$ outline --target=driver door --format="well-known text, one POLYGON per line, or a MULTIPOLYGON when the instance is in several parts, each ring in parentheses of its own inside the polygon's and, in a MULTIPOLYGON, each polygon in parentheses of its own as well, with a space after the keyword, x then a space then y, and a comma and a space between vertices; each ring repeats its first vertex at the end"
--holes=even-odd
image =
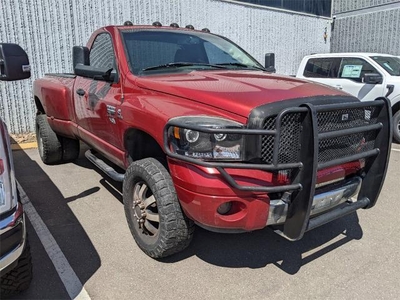
MULTIPOLYGON (((119 121, 118 116, 118 110, 120 106, 122 93, 120 82, 111 82, 103 80, 99 77, 93 78, 78 76, 76 79, 74 88, 75 110, 79 132, 82 139, 97 149, 109 154, 114 147, 121 148, 121 138, 118 128, 119 121)), ((90 66, 114 70, 111 72, 118 72, 115 61, 114 51, 111 36, 107 33, 100 33, 95 39, 90 50, 90 66)))
POLYGON ((371 101, 383 96, 385 92, 385 86, 384 82, 377 84, 370 84, 364 83, 364 74, 375 73, 380 74, 370 63, 363 59, 359 58, 343 57, 339 71, 339 78, 337 82, 337 86, 349 93, 355 96, 363 101, 371 101))

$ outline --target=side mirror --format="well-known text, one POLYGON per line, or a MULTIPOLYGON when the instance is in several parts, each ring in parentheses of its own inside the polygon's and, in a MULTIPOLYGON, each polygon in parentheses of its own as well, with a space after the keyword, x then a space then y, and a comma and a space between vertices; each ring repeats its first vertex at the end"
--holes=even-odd
POLYGON ((369 84, 381 84, 383 83, 383 79, 382 75, 381 75, 377 73, 366 73, 364 76, 364 83, 369 84))
POLYGON ((28 57, 26 53, 20 46, 16 44, 6 43, 0 43, 0 80, 5 81, 9 81, 26 79, 31 76, 31 70, 28 57))
POLYGON ((99 80, 113 82, 117 79, 117 74, 114 69, 109 69, 99 68, 91 66, 89 66, 78 63, 75 67, 75 75, 85 77, 92 78, 96 80, 99 80))
POLYGON ((275 73, 276 72, 275 65, 275 54, 273 53, 266 53, 265 56, 265 68, 267 72, 275 73))
POLYGON ((90 52, 88 48, 83 46, 74 46, 73 49, 73 68, 75 71, 75 67, 79 64, 86 65, 90 65, 89 54, 90 52))

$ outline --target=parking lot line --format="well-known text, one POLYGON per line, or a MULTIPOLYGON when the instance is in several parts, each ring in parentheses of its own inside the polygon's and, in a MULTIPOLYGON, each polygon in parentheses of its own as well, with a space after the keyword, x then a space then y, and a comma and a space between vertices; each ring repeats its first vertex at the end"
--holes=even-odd
POLYGON ((392 148, 392 151, 400 152, 400 149, 396 149, 392 148))
POLYGON ((81 282, 74 271, 52 235, 47 227, 39 215, 20 184, 17 182, 19 193, 20 191, 21 200, 26 214, 30 221, 55 268, 69 295, 71 299, 75 299, 82 300, 91 299, 81 282))

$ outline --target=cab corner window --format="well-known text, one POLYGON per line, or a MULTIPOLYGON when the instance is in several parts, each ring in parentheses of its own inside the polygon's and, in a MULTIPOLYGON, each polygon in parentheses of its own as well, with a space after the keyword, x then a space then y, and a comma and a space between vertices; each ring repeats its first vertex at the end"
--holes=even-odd
POLYGON ((338 72, 341 58, 310 58, 307 63, 303 74, 305 77, 316 78, 338 78, 338 72))
POLYGON ((112 42, 111 37, 108 33, 100 33, 95 39, 93 43, 92 47, 90 51, 90 65, 99 68, 110 69, 114 68, 114 54, 112 42))

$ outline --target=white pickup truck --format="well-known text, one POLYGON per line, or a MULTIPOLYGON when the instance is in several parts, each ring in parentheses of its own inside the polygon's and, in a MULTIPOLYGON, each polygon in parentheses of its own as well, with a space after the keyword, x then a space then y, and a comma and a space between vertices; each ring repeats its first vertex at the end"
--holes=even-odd
POLYGON ((302 78, 332 86, 355 96, 364 101, 373 100, 379 97, 386 96, 391 102, 393 114, 393 136, 395 141, 400 143, 400 57, 387 54, 367 53, 328 53, 324 54, 315 54, 304 57, 299 67, 296 77, 302 78))

